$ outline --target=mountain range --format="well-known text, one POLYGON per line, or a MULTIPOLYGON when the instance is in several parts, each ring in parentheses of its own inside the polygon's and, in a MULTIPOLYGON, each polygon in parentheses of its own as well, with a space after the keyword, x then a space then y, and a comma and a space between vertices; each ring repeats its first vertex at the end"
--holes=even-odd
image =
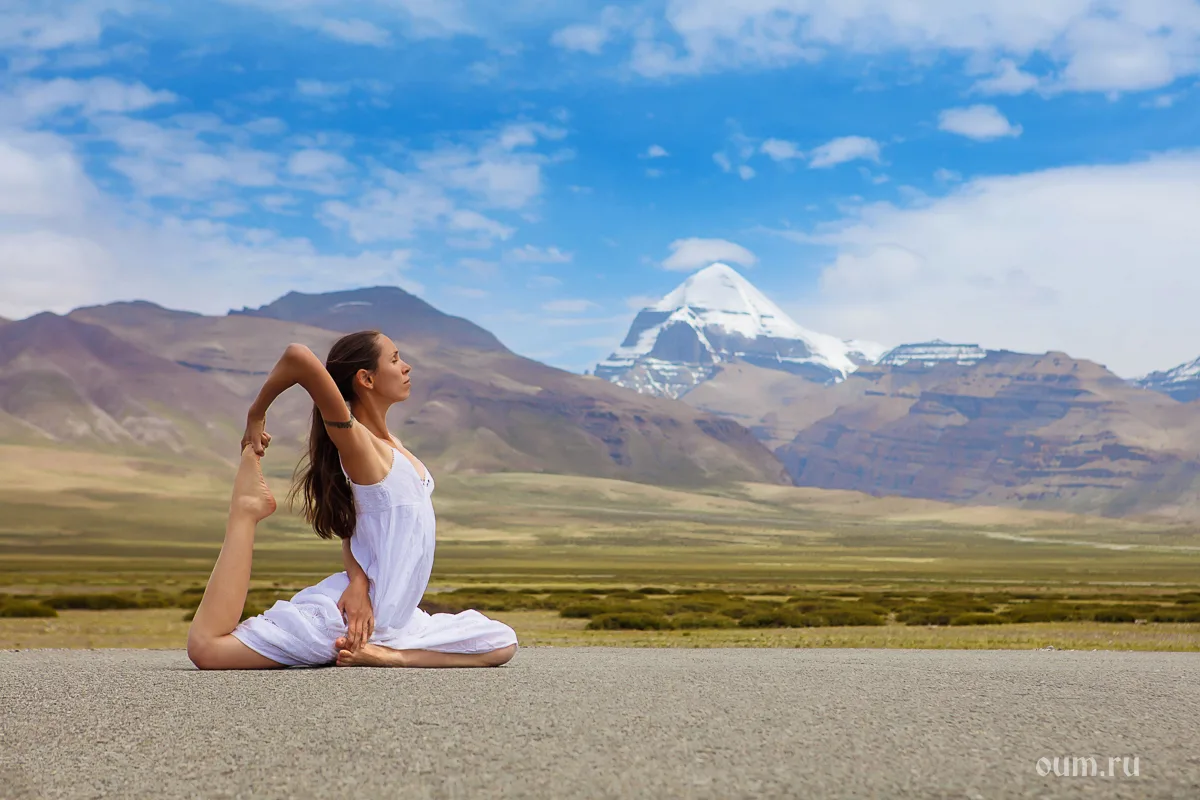
MULTIPOLYGON (((147 302, 114 303, 0 323, 0 442, 49 443, 139 454, 151 448, 211 462, 233 459, 249 402, 288 342, 304 342, 321 357, 342 332, 373 328, 392 336, 414 368, 413 396, 393 410, 392 429, 436 470, 453 472, 534 471, 691 486, 742 481, 790 484, 973 503, 1016 505, 1122 515, 1200 516, 1200 361, 1129 383, 1099 365, 1060 353, 1019 354, 933 340, 892 348, 820 334, 801 327, 731 267, 714 265, 691 276, 661 301, 639 313, 622 345, 591 376, 569 373, 514 354, 491 333, 393 286, 319 294, 290 293, 267 305, 214 316, 167 309, 147 302)), ((268 424, 281 446, 297 452, 307 432, 311 401, 295 387, 273 405, 268 424)))
MULTIPOLYGON (((217 317, 171 310, 141 301, 77 309, 65 316, 46 313, 0 326, 0 436, 6 441, 54 442, 132 452, 152 446, 205 460, 234 459, 248 405, 288 342, 308 344, 321 358, 341 332, 373 328, 393 336, 414 368, 412 398, 394 408, 389 424, 433 467, 447 472, 500 471, 551 472, 683 485, 731 481, 790 482, 780 462, 746 429, 732 421, 672 401, 633 393, 593 377, 568 373, 513 354, 486 331, 463 319, 446 315, 396 287, 379 287, 320 295, 292 293, 266 306, 217 317)), ((280 444, 298 450, 307 432, 311 401, 295 387, 273 405, 267 424, 280 444)))

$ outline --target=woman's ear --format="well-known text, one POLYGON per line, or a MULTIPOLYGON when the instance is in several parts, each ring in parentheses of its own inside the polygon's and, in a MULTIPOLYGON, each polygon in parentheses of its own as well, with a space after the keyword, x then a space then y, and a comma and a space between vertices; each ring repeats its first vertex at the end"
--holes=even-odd
POLYGON ((372 372, 361 368, 356 375, 356 381, 366 388, 370 389, 373 385, 373 376, 372 372))

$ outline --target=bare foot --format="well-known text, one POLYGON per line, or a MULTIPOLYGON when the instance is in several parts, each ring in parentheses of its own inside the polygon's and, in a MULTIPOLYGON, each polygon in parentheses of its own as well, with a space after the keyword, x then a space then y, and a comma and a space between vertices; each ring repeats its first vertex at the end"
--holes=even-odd
MULTIPOLYGON (((357 652, 339 648, 336 664, 340 667, 355 666, 388 667, 401 667, 405 666, 403 655, 400 651, 372 644, 362 646, 357 652)), ((338 639, 339 643, 344 642, 344 639, 338 639)))
POLYGON ((255 454, 252 446, 248 445, 243 450, 234 483, 231 505, 231 513, 244 514, 252 517, 256 523, 271 515, 277 508, 276 502, 265 481, 261 468, 260 458, 255 454))

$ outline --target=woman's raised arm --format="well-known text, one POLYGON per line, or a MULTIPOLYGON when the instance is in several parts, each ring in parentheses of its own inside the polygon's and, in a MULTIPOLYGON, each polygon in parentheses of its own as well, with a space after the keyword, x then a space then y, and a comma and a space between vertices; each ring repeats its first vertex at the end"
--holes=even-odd
POLYGON ((353 426, 349 407, 332 377, 318 357, 306 346, 294 343, 288 345, 283 355, 273 368, 248 412, 246 432, 241 445, 253 444, 258 455, 262 455, 266 413, 276 398, 290 387, 299 384, 307 391, 330 430, 331 437, 340 450, 346 445, 352 446, 360 437, 357 432, 360 426, 353 426))

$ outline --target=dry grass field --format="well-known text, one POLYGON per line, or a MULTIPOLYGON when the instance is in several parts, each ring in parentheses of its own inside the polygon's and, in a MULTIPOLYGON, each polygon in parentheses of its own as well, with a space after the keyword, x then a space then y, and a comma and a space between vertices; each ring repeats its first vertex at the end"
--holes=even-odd
MULTIPOLYGON (((1200 532, 1186 525, 991 508, 965 508, 932 502, 743 483, 694 493, 609 480, 526 474, 436 475, 439 543, 431 590, 487 585, 512 588, 585 586, 691 588, 787 594, 812 589, 993 589, 1092 592, 1176 592, 1200 587, 1200 532)), ((197 472, 169 454, 145 457, 0 445, 0 592, 15 594, 153 588, 174 591, 203 585, 219 548, 232 471, 197 472)), ((527 644, 623 644, 634 646, 1074 647, 1078 648, 1199 649, 1200 624, 1053 622, 960 628, 890 625, 868 628, 801 628, 674 631, 584 631, 585 619, 561 619, 554 611, 498 611, 493 614, 518 628, 527 644)), ((180 646, 187 627, 178 608, 119 611, 62 611, 56 619, 0 619, 0 647, 180 646)), ((299 586, 341 569, 337 544, 319 540, 285 506, 259 529, 254 576, 257 586, 299 586)), ((286 493, 296 455, 274 452, 263 463, 279 497, 286 493)))

